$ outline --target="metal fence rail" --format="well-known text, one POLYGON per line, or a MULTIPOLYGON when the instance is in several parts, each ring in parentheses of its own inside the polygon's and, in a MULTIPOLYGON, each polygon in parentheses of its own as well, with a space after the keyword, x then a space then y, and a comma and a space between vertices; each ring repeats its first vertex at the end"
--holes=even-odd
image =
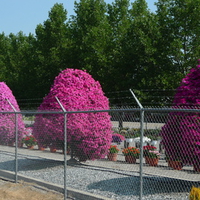
MULTIPOLYGON (((9 144, 5 137, 0 136, 0 170, 5 170, 14 172, 15 176, 13 178, 17 183, 19 175, 24 175, 54 184, 58 184, 63 188, 65 199, 67 198, 67 187, 83 190, 110 198, 115 199, 159 199, 166 197, 170 199, 187 199, 192 185, 198 186, 200 182, 200 167, 195 169, 195 163, 200 164, 198 154, 192 153, 187 151, 196 140, 196 149, 200 143, 199 128, 199 119, 200 109, 170 108, 129 108, 106 110, 76 111, 67 111, 61 106, 61 111, 17 111, 13 109, 10 111, 0 112, 1 120, 6 116, 14 122, 14 144, 9 144), (72 147, 78 146, 76 141, 69 143, 67 139, 70 129, 68 122, 76 116, 91 113, 108 113, 111 117, 113 134, 120 134, 127 139, 120 141, 112 141, 112 144, 117 146, 119 150, 117 157, 117 161, 109 161, 107 156, 101 159, 89 160, 85 161, 78 157, 73 156, 76 149, 72 147), (18 137, 20 132, 19 125, 19 120, 23 115, 23 121, 27 127, 33 127, 37 116, 41 115, 44 123, 35 127, 35 131, 47 130, 46 131, 57 129, 57 126, 63 127, 61 136, 54 151, 51 147, 48 136, 43 138, 45 150, 40 150, 41 145, 35 145, 33 149, 28 149, 23 143, 22 147, 18 137), (131 164, 126 161, 122 151, 128 147, 136 147, 140 149, 140 155, 135 164, 131 164), (160 153, 158 164, 152 166, 152 164, 147 162, 144 146, 150 146, 154 146, 160 153), (180 169, 176 169, 169 161, 176 153, 184 162, 180 169), (169 144, 166 143, 162 144, 163 138, 163 127, 168 127, 164 134, 168 134, 167 138, 164 138, 169 144), (180 134, 180 130, 189 134, 195 131, 194 136, 182 138, 184 134, 180 134), (50 123, 54 123, 51 128, 47 127, 50 123), (175 140, 178 146, 172 145, 175 140), (32 116, 30 120, 24 116, 32 116), (150 139, 145 141, 145 137, 150 139), (88 178, 86 181, 86 173, 88 178), (188 156, 188 159, 183 158, 188 156)), ((91 132, 97 128, 91 127, 91 132)), ((1 126, 0 133, 4 130, 1 126)), ((9 126, 8 121, 4 122, 9 126)))

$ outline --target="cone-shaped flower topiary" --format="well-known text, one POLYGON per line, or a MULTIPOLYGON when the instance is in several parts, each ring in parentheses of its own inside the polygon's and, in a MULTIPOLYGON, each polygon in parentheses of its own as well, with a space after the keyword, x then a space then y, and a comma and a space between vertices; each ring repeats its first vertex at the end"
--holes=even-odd
MULTIPOLYGON (((163 127, 161 132, 162 140, 163 145, 164 145, 167 156, 171 159, 177 160, 181 160, 185 164, 198 164, 200 167, 200 113, 178 112, 171 112, 168 120, 164 127, 163 127)), ((195 68, 191 69, 189 74, 182 80, 180 87, 178 87, 177 92, 174 99, 174 109, 179 107, 188 109, 189 108, 200 109, 200 64, 195 68)))
MULTIPOLYGON (((15 141, 15 135, 16 131, 15 126, 15 114, 4 113, 0 113, 0 144, 9 145, 14 143, 15 141)), ((11 101, 10 102, 14 107, 17 111, 20 111, 19 107, 15 98, 12 93, 12 92, 9 88, 4 82, 0 82, 0 110, 3 111, 8 111, 13 112, 13 110, 7 100, 11 101)), ((22 118, 22 114, 18 114, 18 137, 19 141, 21 141, 24 134, 25 128, 22 118)))
MULTIPOLYGON (((61 111, 61 107, 57 102, 55 98, 56 97, 60 100, 64 107, 68 111, 77 111, 100 110, 109 110, 109 104, 108 100, 105 96, 99 83, 93 79, 91 75, 84 71, 76 69, 65 69, 56 77, 48 95, 44 99, 38 110, 57 110, 61 111)), ((84 159, 95 159, 102 158, 106 155, 112 139, 111 123, 109 114, 106 112, 101 112, 97 113, 71 113, 67 114, 67 142, 73 150, 75 156, 84 159)), ((38 114, 35 119, 33 131, 39 145, 48 146, 57 148, 63 148, 64 134, 64 115, 60 114, 42 115, 38 114)))

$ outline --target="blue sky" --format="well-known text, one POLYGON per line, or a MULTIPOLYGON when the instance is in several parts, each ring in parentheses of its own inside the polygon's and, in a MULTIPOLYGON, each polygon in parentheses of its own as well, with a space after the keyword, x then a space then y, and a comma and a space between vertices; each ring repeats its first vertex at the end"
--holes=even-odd
MULTIPOLYGON (((19 31, 23 31, 23 33, 27 35, 30 33, 35 33, 35 29, 36 27, 39 23, 43 23, 48 17, 48 13, 51 9, 55 3, 63 3, 64 7, 67 11, 68 13, 68 17, 74 14, 74 0, 19 0, 0 0, 0 33, 4 32, 7 35, 11 33, 17 34, 19 31)), ((154 2, 156 2, 156 0, 146 0, 148 4, 150 10, 155 11, 156 7, 154 6, 154 2)), ((105 0, 106 3, 111 3, 115 0, 105 0)), ((79 2, 79 0, 76 1, 79 2)), ((133 2, 133 0, 130 1, 133 2)))

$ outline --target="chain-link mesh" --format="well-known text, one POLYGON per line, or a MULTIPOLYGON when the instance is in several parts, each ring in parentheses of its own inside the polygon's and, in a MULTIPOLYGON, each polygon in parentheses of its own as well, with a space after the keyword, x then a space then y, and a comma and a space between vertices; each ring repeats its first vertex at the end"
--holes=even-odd
POLYGON ((5 170, 13 172, 17 169, 18 175, 27 176, 64 187, 65 182, 68 188, 69 187, 101 195, 102 196, 114 199, 137 199, 141 198, 146 199, 188 199, 190 190, 193 185, 198 186, 200 179, 200 146, 199 115, 200 111, 197 109, 193 109, 146 108, 142 109, 136 108, 124 108, 105 111, 66 112, 66 128, 65 121, 64 112, 26 112, 18 112, 18 122, 23 114, 24 131, 18 128, 18 140, 17 163, 15 155, 15 148, 16 140, 12 144, 7 142, 9 138, 15 139, 16 128, 15 123, 15 114, 11 113, 0 113, 1 117, 6 116, 5 119, 10 118, 13 123, 3 123, 13 127, 6 131, 1 123, 0 166, 0 171, 5 170), (64 169, 64 155, 66 155, 66 164, 67 162, 66 175, 64 169), (141 111, 144 111, 144 122, 141 121, 141 111))

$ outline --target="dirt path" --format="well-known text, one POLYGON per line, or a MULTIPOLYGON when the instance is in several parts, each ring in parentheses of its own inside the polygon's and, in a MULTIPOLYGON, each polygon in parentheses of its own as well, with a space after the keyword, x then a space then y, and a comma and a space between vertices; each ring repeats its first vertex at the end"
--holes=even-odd
POLYGON ((46 188, 42 188, 36 185, 28 183, 21 182, 16 184, 17 183, 13 183, 0 179, 0 200, 28 200, 26 199, 33 200, 63 200, 64 198, 63 194, 48 190, 46 188))

